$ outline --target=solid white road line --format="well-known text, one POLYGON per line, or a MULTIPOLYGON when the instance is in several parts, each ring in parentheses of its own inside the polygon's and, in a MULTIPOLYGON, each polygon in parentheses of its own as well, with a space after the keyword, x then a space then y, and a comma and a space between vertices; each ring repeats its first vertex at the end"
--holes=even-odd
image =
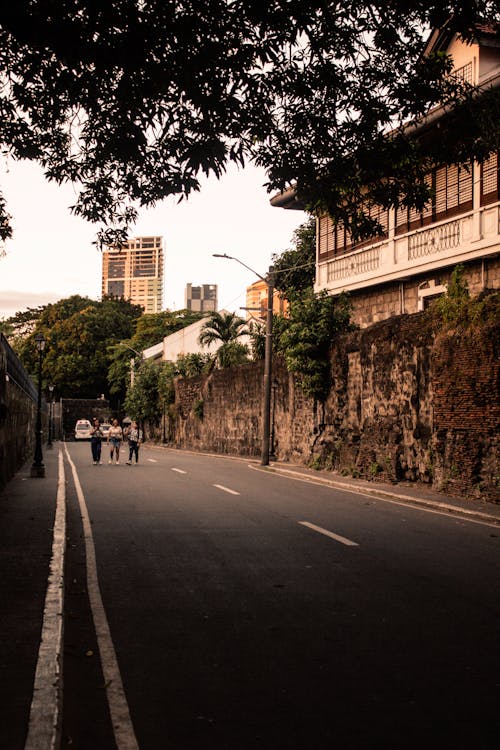
POLYGON ((300 521, 298 523, 333 539, 347 546, 359 546, 358 543, 320 527, 306 521, 300 521))
POLYGON ((223 491, 233 495, 240 495, 240 493, 224 486, 223 485, 215 484, 213 486, 223 491))
POLYGON ((87 587, 97 638, 106 691, 117 750, 138 750, 138 744, 133 727, 120 672, 99 587, 94 543, 89 515, 84 496, 75 466, 65 445, 66 456, 71 467, 82 518, 85 544, 87 569, 87 587))
POLYGON ((64 559, 66 536, 65 479, 62 451, 58 452, 58 482, 52 551, 46 595, 40 645, 34 681, 34 689, 30 712, 25 750, 38 750, 43 747, 49 750, 58 747, 62 702, 62 663, 64 584, 64 559))
POLYGON ((178 473, 182 474, 186 474, 187 472, 183 470, 177 468, 171 467, 171 470, 178 473))

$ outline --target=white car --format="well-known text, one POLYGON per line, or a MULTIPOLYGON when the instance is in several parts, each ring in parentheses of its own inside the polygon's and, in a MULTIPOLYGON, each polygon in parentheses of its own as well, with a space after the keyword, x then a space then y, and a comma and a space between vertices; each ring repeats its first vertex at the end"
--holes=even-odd
POLYGON ((90 421, 86 419, 77 420, 75 427, 75 440, 86 440, 90 439, 92 426, 90 421))
POLYGON ((111 424, 106 422, 100 425, 100 428, 104 438, 107 438, 109 430, 111 426, 111 424))

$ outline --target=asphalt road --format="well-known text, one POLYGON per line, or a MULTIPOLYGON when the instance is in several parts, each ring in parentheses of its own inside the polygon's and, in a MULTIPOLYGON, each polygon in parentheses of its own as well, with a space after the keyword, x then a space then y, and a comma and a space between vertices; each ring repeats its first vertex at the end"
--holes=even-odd
POLYGON ((118 679, 106 677, 90 606, 81 512, 73 479, 68 472, 68 537, 65 642, 63 747, 92 749, 137 746, 144 750, 254 750, 447 747, 488 750, 499 747, 500 722, 498 528, 272 474, 244 461, 142 448, 139 466, 91 465, 89 444, 70 443, 69 448, 88 511, 100 594, 132 724, 122 723, 115 740, 107 695, 118 679))

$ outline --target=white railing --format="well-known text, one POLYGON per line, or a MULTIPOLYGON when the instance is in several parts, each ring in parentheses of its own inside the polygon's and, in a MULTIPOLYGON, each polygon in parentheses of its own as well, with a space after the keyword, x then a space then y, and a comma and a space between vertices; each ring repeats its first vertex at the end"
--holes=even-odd
POLYGON ((408 237, 408 259, 411 260, 435 254, 457 247, 461 241, 461 220, 456 220, 430 229, 418 232, 408 237))
POLYGON ((380 246, 364 249, 355 254, 343 256, 327 263, 327 282, 343 279, 367 273, 378 269, 380 264, 380 246))

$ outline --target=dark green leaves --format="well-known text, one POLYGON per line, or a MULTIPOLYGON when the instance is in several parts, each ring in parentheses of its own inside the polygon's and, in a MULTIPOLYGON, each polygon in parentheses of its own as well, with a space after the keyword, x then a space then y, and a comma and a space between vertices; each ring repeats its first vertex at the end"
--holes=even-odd
MULTIPOLYGON (((418 162, 426 157, 424 142, 417 155, 407 140, 401 140, 398 164, 404 165, 405 179, 398 173, 387 179, 391 153, 384 151, 373 161, 374 145, 383 130, 419 115, 440 101, 456 102, 462 90, 444 77, 449 63, 443 55, 422 60, 423 34, 429 24, 449 22, 449 28, 470 37, 476 18, 498 16, 497 4, 487 1, 456 4, 443 1, 307 2, 300 0, 262 2, 210 0, 20 0, 3 4, 0 13, 0 146, 15 158, 28 158, 41 162, 51 180, 76 182, 80 192, 74 212, 107 228, 102 241, 125 236, 139 205, 150 206, 167 195, 186 196, 199 188, 199 173, 222 175, 228 161, 254 160, 267 169, 271 191, 296 182, 300 195, 312 209, 326 209, 348 224, 367 178, 384 179, 393 201, 396 184, 404 200, 411 200, 406 187, 418 178, 418 162)), ((488 143, 497 146, 500 138, 494 117, 484 117, 479 128, 488 130, 488 143)), ((0 203, 0 237, 8 237, 6 208, 0 203)), ((481 132, 466 143, 467 158, 474 156, 481 132)), ((448 138, 443 148, 457 151, 456 138, 448 138)))

